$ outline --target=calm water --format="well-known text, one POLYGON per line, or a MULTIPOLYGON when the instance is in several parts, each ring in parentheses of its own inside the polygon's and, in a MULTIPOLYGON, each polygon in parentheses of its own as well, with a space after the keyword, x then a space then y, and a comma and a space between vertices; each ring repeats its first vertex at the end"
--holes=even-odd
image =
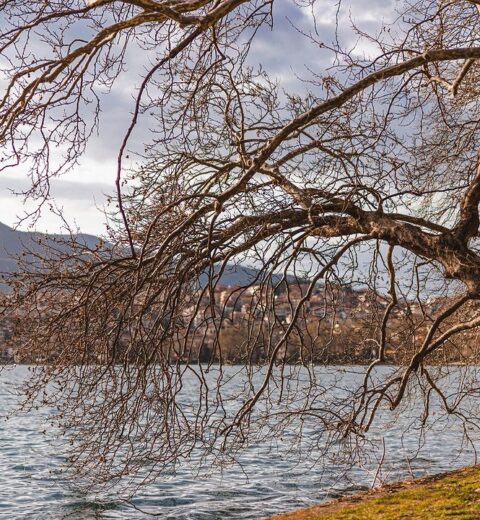
MULTIPOLYGON (((354 468, 345 475, 343 467, 334 465, 311 467, 316 452, 310 452, 300 460, 287 453, 280 438, 276 440, 277 449, 273 451, 266 446, 252 446, 241 459, 242 467, 234 466, 220 473, 212 470, 208 475, 193 473, 186 468, 146 489, 134 501, 134 507, 113 498, 109 501, 104 497, 82 495, 61 475, 62 447, 49 431, 48 411, 42 409, 27 415, 16 415, 8 420, 4 419, 19 402, 15 388, 28 374, 26 367, 18 367, 3 371, 0 375, 1 420, 0 425, 0 518, 11 519, 27 518, 56 520, 66 518, 75 520, 100 519, 124 519, 151 518, 150 513, 162 518, 191 519, 255 518, 304 506, 360 489, 371 484, 375 466, 354 468)), ((413 428, 408 429, 406 419, 403 424, 398 422, 390 426, 380 425, 377 434, 385 437, 386 459, 382 475, 385 480, 393 480, 404 477, 410 472, 416 475, 439 472, 474 462, 473 451, 459 452, 458 440, 461 436, 455 425, 438 424, 431 429, 416 460, 410 463, 406 460, 418 448, 418 432, 413 428), (409 433, 403 436, 398 433, 407 429, 409 433)), ((359 377, 362 369, 358 368, 349 375, 353 379, 359 377)))

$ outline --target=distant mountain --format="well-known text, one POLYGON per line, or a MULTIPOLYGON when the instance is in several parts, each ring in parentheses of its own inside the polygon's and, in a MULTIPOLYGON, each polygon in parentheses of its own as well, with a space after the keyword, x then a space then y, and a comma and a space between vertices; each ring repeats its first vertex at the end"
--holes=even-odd
MULTIPOLYGON (((67 251, 69 247, 68 242, 70 236, 58 234, 47 234, 36 232, 17 231, 0 222, 0 274, 10 274, 17 270, 17 263, 16 258, 26 254, 30 251, 37 254, 45 253, 46 248, 50 245, 60 250, 67 251)), ((229 264, 222 275, 219 284, 229 286, 237 285, 242 286, 253 283, 258 278, 259 272, 257 269, 241 265, 229 264)), ((96 246, 100 239, 96 236, 85 234, 78 234, 75 238, 78 242, 92 248, 96 246)), ((200 276, 200 284, 203 285, 207 282, 207 275, 205 274, 200 276)), ((280 280, 280 275, 275 275, 273 281, 274 283, 280 280)))
MULTIPOLYGON (((17 271, 17 263, 16 258, 31 252, 35 254, 42 254, 50 246, 66 251, 68 247, 67 240, 69 236, 57 234, 46 234, 38 232, 32 232, 18 231, 11 228, 4 224, 0 223, 0 274, 8 274, 17 271)), ((78 243, 84 244, 90 247, 94 247, 99 242, 99 238, 88 234, 79 234, 75 237, 78 243)))
MULTIPOLYGON (((17 231, 5 225, 0 222, 0 274, 8 274, 17 271, 17 263, 15 258, 23 255, 30 251, 41 255, 49 245, 64 251, 68 251, 70 236, 58 234, 45 234, 37 232, 31 232, 17 231)), ((232 263, 227 266, 218 283, 225 286, 247 286, 259 279, 259 270, 252 267, 232 263)), ((411 283, 411 264, 407 264, 402 260, 405 253, 401 248, 396 248, 395 260, 398 264, 397 280, 405 296, 410 295, 415 298, 416 293, 415 288, 411 283)), ((363 278, 369 275, 372 255, 368 249, 361 249, 357 251, 358 264, 356 281, 357 285, 363 283, 363 278)), ((443 286, 444 280, 441 276, 438 281, 429 275, 429 286, 420 291, 422 295, 436 294, 443 286)), ((379 271, 376 278, 377 287, 382 293, 387 291, 388 278, 383 268, 379 265, 379 271)), ((87 234, 79 234, 74 238, 80 243, 94 248, 100 239, 95 236, 87 234)), ((207 274, 202 274, 199 279, 200 285, 204 286, 207 281, 207 274)), ((273 284, 280 280, 281 275, 273 275, 273 284)), ((288 282, 292 284, 296 279, 292 275, 288 275, 288 282)), ((458 285, 452 284, 451 290, 455 291, 458 285)), ((0 283, 0 290, 7 288, 0 283)), ((340 272, 344 269, 340 264, 340 272)), ((215 267, 217 273, 219 267, 215 267)))
MULTIPOLYGON (((227 264, 227 265, 218 282, 220 285, 231 286, 246 286, 264 281, 265 276, 257 269, 239 264, 227 264)), ((272 283, 275 284, 281 281, 283 275, 279 274, 272 275, 272 283)), ((199 280, 201 286, 205 285, 208 279, 206 274, 202 274, 199 280)), ((296 279, 291 275, 287 275, 287 281, 291 283, 296 279)), ((219 268, 215 268, 215 272, 218 273, 219 268)))

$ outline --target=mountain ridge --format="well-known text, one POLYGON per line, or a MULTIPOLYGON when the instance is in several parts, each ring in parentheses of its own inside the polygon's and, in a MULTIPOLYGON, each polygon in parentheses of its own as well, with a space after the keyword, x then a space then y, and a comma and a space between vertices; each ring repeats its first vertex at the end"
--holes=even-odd
MULTIPOLYGON (((66 251, 69 246, 66 239, 71 239, 70 235, 62 234, 52 234, 35 231, 22 231, 16 230, 0 222, 0 275, 8 275, 18 271, 18 263, 16 258, 28 255, 29 252, 40 255, 44 253, 49 244, 55 245, 55 247, 66 251), (62 239, 66 240, 62 244, 62 239)), ((220 285, 233 286, 239 286, 251 284, 258 276, 259 270, 255 268, 239 264, 228 264, 219 281, 220 285)), ((74 236, 76 241, 93 248, 98 244, 101 239, 96 236, 84 233, 80 233, 74 236)), ((199 281, 202 286, 207 282, 207 274, 202 274, 199 281)), ((280 280, 281 275, 274 275, 274 283, 280 280)), ((0 283, 0 288, 6 288, 6 285, 0 283)))
MULTIPOLYGON (((29 253, 40 254, 45 251, 45 245, 50 243, 66 249, 66 242, 62 245, 61 240, 66 239, 70 235, 58 234, 51 234, 34 231, 18 231, 0 222, 0 273, 5 275, 15 272, 18 268, 18 263, 16 259, 29 253)), ((99 242, 100 238, 87 234, 79 233, 75 238, 80 243, 93 247, 99 242)))

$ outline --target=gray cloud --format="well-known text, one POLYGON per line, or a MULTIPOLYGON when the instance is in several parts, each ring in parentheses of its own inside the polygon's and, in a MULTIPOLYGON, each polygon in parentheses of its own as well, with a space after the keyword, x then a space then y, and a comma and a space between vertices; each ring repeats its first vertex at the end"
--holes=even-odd
MULTIPOLYGON (((78 182, 61 179, 53 179, 51 183, 51 194, 53 197, 65 200, 86 201, 92 202, 94 199, 98 202, 106 200, 108 194, 113 193, 113 186, 108 184, 99 182, 96 183, 92 182, 78 182)), ((3 197, 10 193, 14 192, 19 193, 28 190, 30 186, 30 182, 27 176, 23 176, 13 177, 4 175, 0 177, 0 192, 3 197)))
MULTIPOLYGON (((252 47, 249 61, 253 65, 261 65, 270 74, 278 79, 282 88, 291 92, 305 89, 301 79, 311 76, 310 70, 320 73, 331 64, 332 54, 307 38, 305 34, 312 34, 318 39, 329 44, 335 40, 335 18, 337 14, 337 2, 333 0, 317 0, 311 8, 300 7, 292 0, 275 0, 273 8, 274 21, 273 28, 263 27, 257 34, 252 47)), ((111 167, 115 158, 122 140, 131 121, 131 114, 134 107, 134 97, 146 69, 151 63, 151 57, 147 52, 134 48, 127 55, 126 72, 119 77, 111 92, 101 96, 102 108, 99 135, 92 138, 87 150, 89 159, 106 166, 105 174, 110 171, 110 179, 115 175, 111 167)), ((356 38, 351 29, 351 19, 364 30, 373 31, 381 24, 382 20, 392 15, 394 0, 374 0, 368 3, 368 9, 365 9, 365 2, 358 0, 351 0, 343 3, 339 12, 339 35, 344 45, 348 47, 354 45, 356 38)), ((151 140, 152 119, 146 115, 142 115, 129 143, 129 149, 142 151, 142 144, 151 140)))
POLYGON ((281 0, 274 3, 274 25, 272 29, 265 27, 260 30, 254 43, 250 60, 253 63, 261 64, 271 74, 279 78, 282 86, 288 90, 302 87, 302 81, 295 76, 310 77, 312 72, 321 73, 331 64, 332 53, 319 45, 319 43, 332 44, 337 38, 344 48, 352 49, 356 46, 361 50, 360 44, 351 24, 371 34, 378 30, 383 24, 392 21, 395 13, 393 0, 375 0, 368 2, 368 8, 364 7, 366 2, 359 0, 342 1, 338 9, 336 0, 318 0, 311 6, 301 8, 292 0, 281 0))
MULTIPOLYGON (((140 83, 146 65, 150 64, 151 57, 146 51, 139 52, 134 49, 128 54, 127 71, 120 77, 110 93, 101 96, 102 107, 99 135, 92 138, 81 165, 67 178, 52 181, 52 194, 65 209, 66 214, 75 217, 80 227, 91 232, 101 232, 104 226, 101 212, 95 209, 95 204, 102 206, 106 199, 105 194, 113 192, 116 169, 115 159, 121 142, 131 120, 131 113, 134 105, 133 96, 140 83), (75 182, 76 177, 83 182, 75 182)), ((320 73, 331 63, 331 54, 300 33, 313 34, 317 28, 316 37, 327 43, 335 39, 336 0, 317 0, 312 8, 300 7, 291 0, 274 0, 274 24, 272 29, 264 27, 259 31, 251 50, 250 63, 263 66, 268 73, 279 80, 281 88, 291 92, 301 92, 306 87, 297 76, 307 77, 311 74, 307 69, 320 73)), ((342 3, 339 15, 339 36, 346 46, 353 45, 355 41, 350 22, 350 17, 363 29, 371 31, 378 27, 383 19, 391 16, 395 2, 391 0, 375 0, 368 2, 357 0, 342 3)), ((23 191, 29 188, 29 179, 19 171, 17 176, 0 176, 0 200, 4 206, 8 203, 9 212, 21 214, 24 208, 21 198, 13 198, 8 190, 23 191)), ((151 140, 150 119, 146 116, 141 118, 130 144, 130 149, 141 150, 141 143, 151 140)), ((51 226, 55 226, 52 220, 47 220, 51 226)))

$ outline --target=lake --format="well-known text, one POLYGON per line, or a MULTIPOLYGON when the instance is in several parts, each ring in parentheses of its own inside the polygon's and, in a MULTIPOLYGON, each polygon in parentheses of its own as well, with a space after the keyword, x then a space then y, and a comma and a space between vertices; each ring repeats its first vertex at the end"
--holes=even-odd
MULTIPOLYGON (((174 474, 166 475, 164 479, 148 486, 133 500, 133 504, 127 504, 113 494, 106 497, 81 494, 61 472, 63 461, 61 440, 56 439, 49 424, 49 410, 43 409, 5 419, 18 405, 19 399, 17 387, 28 375, 27 367, 19 366, 5 369, 0 374, 1 419, 0 424, 0 519, 69 519, 73 520, 150 518, 152 514, 164 519, 251 519, 314 504, 320 501, 368 487, 373 482, 378 459, 384 452, 374 454, 370 463, 347 469, 340 464, 316 462, 316 454, 314 447, 294 455, 287 444, 288 432, 269 445, 254 445, 249 447, 241 457, 241 464, 225 468, 221 471, 216 469, 193 471, 188 467, 182 467, 174 474)), ((390 422, 386 419, 381 421, 372 432, 373 438, 385 440, 385 461, 381 475, 385 481, 397 480, 410 475, 417 476, 454 469, 475 462, 473 448, 460 450, 461 426, 451 421, 440 420, 433 423, 419 446, 418 430, 409 424, 410 418, 406 415, 402 420, 390 422)), ((352 381, 360 380, 364 367, 351 367, 347 369, 338 367, 352 381)), ((318 372, 325 371, 329 374, 338 369, 319 367, 318 372)))

